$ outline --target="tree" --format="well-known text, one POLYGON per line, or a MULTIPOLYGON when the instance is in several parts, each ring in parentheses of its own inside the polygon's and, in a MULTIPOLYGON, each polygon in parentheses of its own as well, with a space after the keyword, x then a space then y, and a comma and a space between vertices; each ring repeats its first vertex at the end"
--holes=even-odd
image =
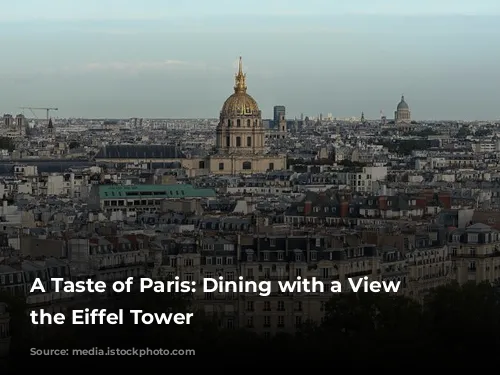
POLYGON ((13 141, 11 138, 5 137, 0 137, 0 149, 5 150, 9 150, 7 151, 11 152, 15 150, 15 146, 13 141))

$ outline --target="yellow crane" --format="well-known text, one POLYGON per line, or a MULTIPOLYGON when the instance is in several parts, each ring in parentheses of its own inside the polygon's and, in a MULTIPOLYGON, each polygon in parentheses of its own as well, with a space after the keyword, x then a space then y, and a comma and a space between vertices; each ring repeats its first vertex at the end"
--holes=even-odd
POLYGON ((34 110, 45 110, 46 112, 46 117, 48 121, 49 119, 50 111, 57 111, 58 109, 59 108, 47 107, 21 107, 19 108, 23 110, 23 113, 25 109, 26 109, 30 110, 32 114, 33 114, 35 118, 39 118, 38 117, 35 113, 34 110))

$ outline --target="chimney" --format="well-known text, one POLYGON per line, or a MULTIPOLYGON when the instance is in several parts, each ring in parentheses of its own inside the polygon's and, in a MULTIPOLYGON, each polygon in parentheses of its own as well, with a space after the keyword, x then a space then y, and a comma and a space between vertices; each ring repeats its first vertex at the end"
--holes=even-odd
POLYGON ((387 197, 383 196, 380 196, 379 199, 379 209, 382 210, 386 210, 387 208, 387 197))
POLYGON ((305 202, 304 211, 304 215, 310 215, 310 214, 312 211, 312 202, 308 200, 308 201, 305 202))
POLYGON ((349 211, 349 203, 346 201, 340 203, 340 217, 345 218, 343 217, 348 217, 349 211))
POLYGON ((438 195, 438 198, 441 203, 445 209, 450 209, 451 207, 451 197, 449 193, 443 193, 438 195))

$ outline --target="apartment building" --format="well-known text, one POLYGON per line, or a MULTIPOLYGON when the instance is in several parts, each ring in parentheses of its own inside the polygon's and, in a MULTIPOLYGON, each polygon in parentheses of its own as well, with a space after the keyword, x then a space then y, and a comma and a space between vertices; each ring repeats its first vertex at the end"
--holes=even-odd
POLYGON ((451 232, 449 238, 449 245, 452 261, 457 277, 457 281, 461 284, 471 281, 478 283, 486 281, 493 282, 497 282, 500 278, 500 238, 499 231, 483 223, 477 223, 462 229, 456 229, 451 232))
POLYGON ((308 321, 320 322, 324 314, 325 303, 331 298, 330 288, 332 281, 341 281, 343 291, 349 290, 348 278, 358 279, 367 276, 374 280, 380 280, 380 262, 375 246, 363 244, 357 236, 305 235, 290 236, 280 235, 240 235, 224 236, 213 234, 194 239, 184 238, 156 240, 157 257, 153 274, 157 277, 170 279, 178 275, 183 280, 194 280, 200 282, 204 278, 222 278, 226 281, 238 280, 240 276, 249 281, 271 281, 271 294, 262 298, 258 293, 238 293, 231 291, 203 293, 200 289, 194 294, 195 302, 194 307, 217 320, 220 325, 227 328, 250 328, 268 336, 283 331, 292 332, 308 321), (324 285, 325 293, 312 293, 296 292, 281 293, 278 287, 277 281, 295 281, 298 277, 310 279, 314 277, 324 285))

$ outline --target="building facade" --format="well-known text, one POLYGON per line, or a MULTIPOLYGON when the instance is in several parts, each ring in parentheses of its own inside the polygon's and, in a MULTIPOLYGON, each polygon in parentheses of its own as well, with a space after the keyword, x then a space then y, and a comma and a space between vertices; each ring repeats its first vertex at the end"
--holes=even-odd
POLYGON ((240 56, 238 72, 235 79, 234 93, 224 103, 220 113, 220 118, 216 133, 216 152, 209 157, 209 170, 211 174, 228 175, 261 173, 271 170, 281 170, 286 169, 286 155, 274 155, 267 152, 265 145, 265 139, 266 131, 263 125, 261 113, 256 101, 247 93, 246 76, 243 72, 242 61, 240 56))
POLYGON ((411 131, 411 112, 409 106, 405 100, 404 96, 402 96, 400 101, 394 114, 394 121, 399 130, 404 131, 411 131))

